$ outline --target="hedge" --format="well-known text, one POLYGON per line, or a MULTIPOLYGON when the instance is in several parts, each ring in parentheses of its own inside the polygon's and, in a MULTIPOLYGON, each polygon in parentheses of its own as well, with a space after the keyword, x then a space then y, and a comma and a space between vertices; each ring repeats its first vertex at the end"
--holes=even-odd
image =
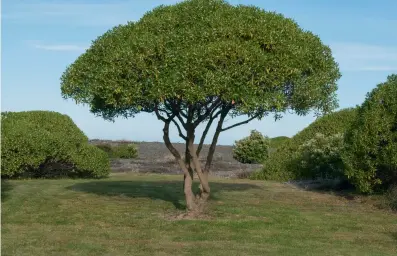
POLYGON ((27 177, 57 177, 61 176, 76 177, 92 177, 97 178, 106 177, 110 171, 110 164, 107 155, 102 151, 88 144, 88 139, 84 134, 74 123, 70 117, 56 112, 48 111, 26 111, 22 112, 4 112, 0 115, 2 124, 1 129, 1 155, 2 159, 1 164, 1 176, 4 178, 27 177))
POLYGON ((351 128, 347 133, 345 137, 345 142, 346 148, 343 157, 346 169, 345 173, 358 190, 362 192, 369 193, 381 190, 385 190, 392 185, 397 183, 397 73, 388 77, 386 82, 379 84, 374 90, 367 94, 366 99, 359 109, 357 117, 351 128))

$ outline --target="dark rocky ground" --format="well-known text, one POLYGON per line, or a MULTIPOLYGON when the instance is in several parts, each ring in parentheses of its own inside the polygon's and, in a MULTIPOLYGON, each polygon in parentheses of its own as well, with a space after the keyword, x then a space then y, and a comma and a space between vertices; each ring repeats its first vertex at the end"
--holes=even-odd
MULTIPOLYGON (((149 173, 172 174, 182 174, 182 170, 181 170, 171 154, 163 143, 157 142, 135 142, 138 146, 139 157, 135 159, 114 159, 111 161, 111 165, 113 172, 130 172, 149 173)), ((261 165, 257 164, 242 164, 232 158, 232 146, 227 146, 217 145, 211 170, 211 175, 220 177, 237 178, 237 177, 244 178, 250 173, 261 168, 261 165)), ((115 141, 91 140, 91 144, 107 143, 114 145, 121 143, 131 143, 126 141, 115 141)), ((204 145, 201 155, 200 160, 204 167, 205 159, 208 151, 209 145, 204 145)), ((181 153, 184 152, 184 144, 175 143, 174 145, 181 153)))

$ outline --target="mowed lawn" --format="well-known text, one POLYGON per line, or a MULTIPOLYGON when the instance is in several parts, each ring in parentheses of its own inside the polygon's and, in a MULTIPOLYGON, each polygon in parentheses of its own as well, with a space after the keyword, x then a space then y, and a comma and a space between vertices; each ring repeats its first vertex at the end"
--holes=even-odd
POLYGON ((301 190, 282 183, 242 180, 212 179, 213 198, 210 202, 207 216, 201 220, 178 220, 172 217, 183 212, 182 176, 123 174, 116 174, 105 180, 24 180, 4 182, 2 189, 2 255, 112 255, 209 255, 213 256, 250 255, 397 255, 397 214, 378 209, 371 203, 329 194, 301 190))

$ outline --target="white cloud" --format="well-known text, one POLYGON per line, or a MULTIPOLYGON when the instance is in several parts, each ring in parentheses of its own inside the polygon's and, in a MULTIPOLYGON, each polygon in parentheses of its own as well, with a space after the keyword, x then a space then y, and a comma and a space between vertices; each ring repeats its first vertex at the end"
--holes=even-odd
POLYGON ((53 51, 75 51, 82 52, 86 50, 87 48, 88 47, 77 46, 79 45, 64 44, 48 45, 37 44, 33 45, 35 48, 44 50, 53 51))
POLYGON ((391 71, 389 72, 397 71, 397 47, 391 47, 375 45, 364 44, 354 43, 334 43, 330 45, 334 56, 336 60, 339 64, 342 71, 391 71))

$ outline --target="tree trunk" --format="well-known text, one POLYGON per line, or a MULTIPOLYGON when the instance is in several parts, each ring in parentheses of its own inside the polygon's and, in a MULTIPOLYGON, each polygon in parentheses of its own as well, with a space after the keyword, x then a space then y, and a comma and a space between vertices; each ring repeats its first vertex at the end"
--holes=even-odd
POLYGON ((193 166, 193 167, 197 174, 199 178, 200 182, 200 193, 198 196, 198 198, 206 200, 209 198, 210 192, 210 188, 208 180, 208 176, 204 175, 202 170, 201 165, 194 146, 194 139, 195 137, 194 132, 194 128, 190 128, 187 133, 188 140, 187 143, 187 149, 189 152, 189 157, 193 166))
POLYGON ((188 174, 190 175, 184 175, 184 191, 186 203, 186 206, 188 211, 192 211, 195 210, 196 206, 195 202, 194 201, 194 195, 192 191, 192 187, 193 179, 192 175, 188 174))
POLYGON ((173 155, 180 166, 184 173, 184 182, 183 184, 186 203, 187 208, 190 212, 191 211, 195 210, 196 206, 194 200, 194 195, 192 191, 193 176, 193 172, 191 168, 186 165, 185 161, 189 161, 188 159, 182 160, 180 154, 176 149, 171 142, 169 138, 169 122, 165 122, 165 124, 163 130, 163 139, 165 143, 166 146, 173 155))
MULTIPOLYGON (((227 114, 227 112, 222 112, 219 120, 218 123, 213 139, 208 152, 205 166, 203 172, 203 179, 208 183, 209 170, 210 170, 213 159, 213 156, 215 152, 216 146, 219 136, 221 132, 223 122, 227 114)), ((201 184, 200 186, 200 194, 204 195, 205 198, 205 191, 203 186, 201 184)))

